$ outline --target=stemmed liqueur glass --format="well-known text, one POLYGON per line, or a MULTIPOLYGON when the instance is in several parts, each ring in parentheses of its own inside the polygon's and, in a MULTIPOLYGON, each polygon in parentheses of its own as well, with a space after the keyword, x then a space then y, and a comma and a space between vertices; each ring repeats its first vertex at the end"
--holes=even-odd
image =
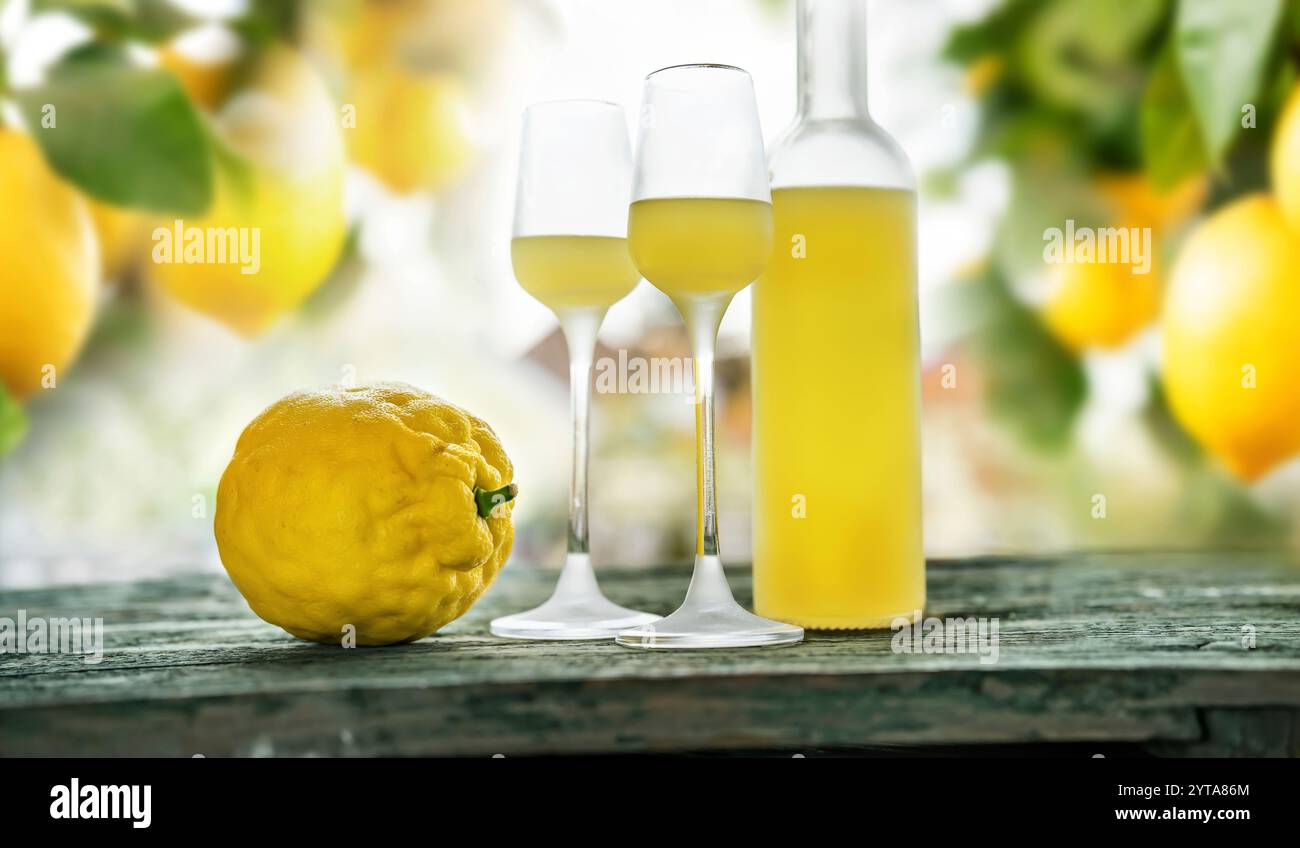
POLYGON ((669 67, 653 73, 646 79, 628 228, 632 258, 642 275, 670 298, 687 324, 695 370, 697 454, 697 537, 693 578, 681 608, 662 620, 621 631, 615 640, 622 645, 644 648, 715 648, 789 644, 802 640, 803 628, 755 616, 736 603, 727 583, 719 553, 714 468, 714 352, 718 325, 735 294, 761 275, 772 251, 773 221, 763 145, 751 79, 744 70, 726 65, 702 64, 669 67))
POLYGON ((570 640, 609 638, 621 630, 657 620, 657 615, 624 608, 606 599, 599 588, 589 556, 587 473, 589 453, 589 415, 594 351, 599 327, 609 306, 632 291, 639 277, 629 255, 626 234, 632 162, 623 108, 602 101, 572 100, 535 104, 525 111, 511 253, 515 274, 523 288, 555 311, 569 350, 573 435, 567 556, 552 597, 536 609, 492 620, 491 631, 498 636, 527 639, 570 640))

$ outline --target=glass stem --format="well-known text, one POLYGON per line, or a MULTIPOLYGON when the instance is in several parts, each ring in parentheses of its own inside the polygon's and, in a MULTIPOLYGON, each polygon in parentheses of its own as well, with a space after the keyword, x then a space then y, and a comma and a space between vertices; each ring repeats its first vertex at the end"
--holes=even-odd
POLYGON ((558 314, 569 354, 569 373, 573 427, 573 444, 567 550, 570 554, 587 554, 589 550, 588 512, 587 507, 591 383, 597 334, 605 312, 601 307, 567 309, 558 314))
POLYGON ((696 300, 679 309, 683 315, 690 338, 694 371, 697 445, 696 458, 697 490, 697 527, 696 554, 704 556, 719 556, 715 476, 714 430, 714 367, 716 336, 722 318, 731 297, 718 299, 696 300))

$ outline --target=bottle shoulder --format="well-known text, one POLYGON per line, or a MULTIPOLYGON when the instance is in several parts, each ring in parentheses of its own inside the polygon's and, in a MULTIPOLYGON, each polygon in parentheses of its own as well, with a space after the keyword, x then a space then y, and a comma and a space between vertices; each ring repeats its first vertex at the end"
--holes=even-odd
POLYGON ((809 121, 797 119, 779 138, 769 151, 768 163, 772 188, 824 185, 861 186, 915 190, 916 182, 909 160, 897 142, 877 124, 865 118, 809 121))

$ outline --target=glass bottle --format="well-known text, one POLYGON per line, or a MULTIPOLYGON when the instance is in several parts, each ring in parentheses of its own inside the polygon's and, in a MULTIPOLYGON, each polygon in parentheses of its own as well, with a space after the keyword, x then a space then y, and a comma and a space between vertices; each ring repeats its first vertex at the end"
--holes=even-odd
POLYGON ((798 0, 798 110, 794 122, 769 155, 775 228, 773 260, 753 292, 754 498, 754 599, 758 614, 815 629, 887 628, 898 616, 912 620, 925 605, 921 515, 919 338, 917 309, 915 181, 904 153, 871 118, 866 103, 866 0, 798 0))

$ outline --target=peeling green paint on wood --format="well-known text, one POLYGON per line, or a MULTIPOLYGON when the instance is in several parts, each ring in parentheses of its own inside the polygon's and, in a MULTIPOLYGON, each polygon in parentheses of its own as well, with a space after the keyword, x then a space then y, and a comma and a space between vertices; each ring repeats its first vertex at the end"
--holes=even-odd
MULTIPOLYGON (((497 639, 486 632, 489 619, 543 600, 554 574, 511 567, 472 612, 433 637, 405 646, 348 650, 300 642, 255 618, 224 576, 0 593, 0 616, 91 616, 105 619, 105 655, 96 666, 75 655, 0 655, 0 754, 305 755, 437 754, 464 755, 1079 742, 1133 742, 1160 753, 1297 753, 1300 709, 1300 570, 1283 555, 1262 553, 1198 554, 1150 553, 937 561, 929 566, 930 616, 999 616, 999 662, 983 666, 974 654, 894 654, 890 632, 813 633, 804 644, 787 648, 689 652, 640 652, 604 642, 526 643, 497 639), (1253 628, 1255 649, 1242 647, 1243 627, 1253 628)), ((601 581, 614 601, 666 613, 680 600, 690 576, 678 568, 641 573, 607 573, 601 581)), ((731 580, 743 602, 749 599, 747 572, 734 572, 731 580)))

